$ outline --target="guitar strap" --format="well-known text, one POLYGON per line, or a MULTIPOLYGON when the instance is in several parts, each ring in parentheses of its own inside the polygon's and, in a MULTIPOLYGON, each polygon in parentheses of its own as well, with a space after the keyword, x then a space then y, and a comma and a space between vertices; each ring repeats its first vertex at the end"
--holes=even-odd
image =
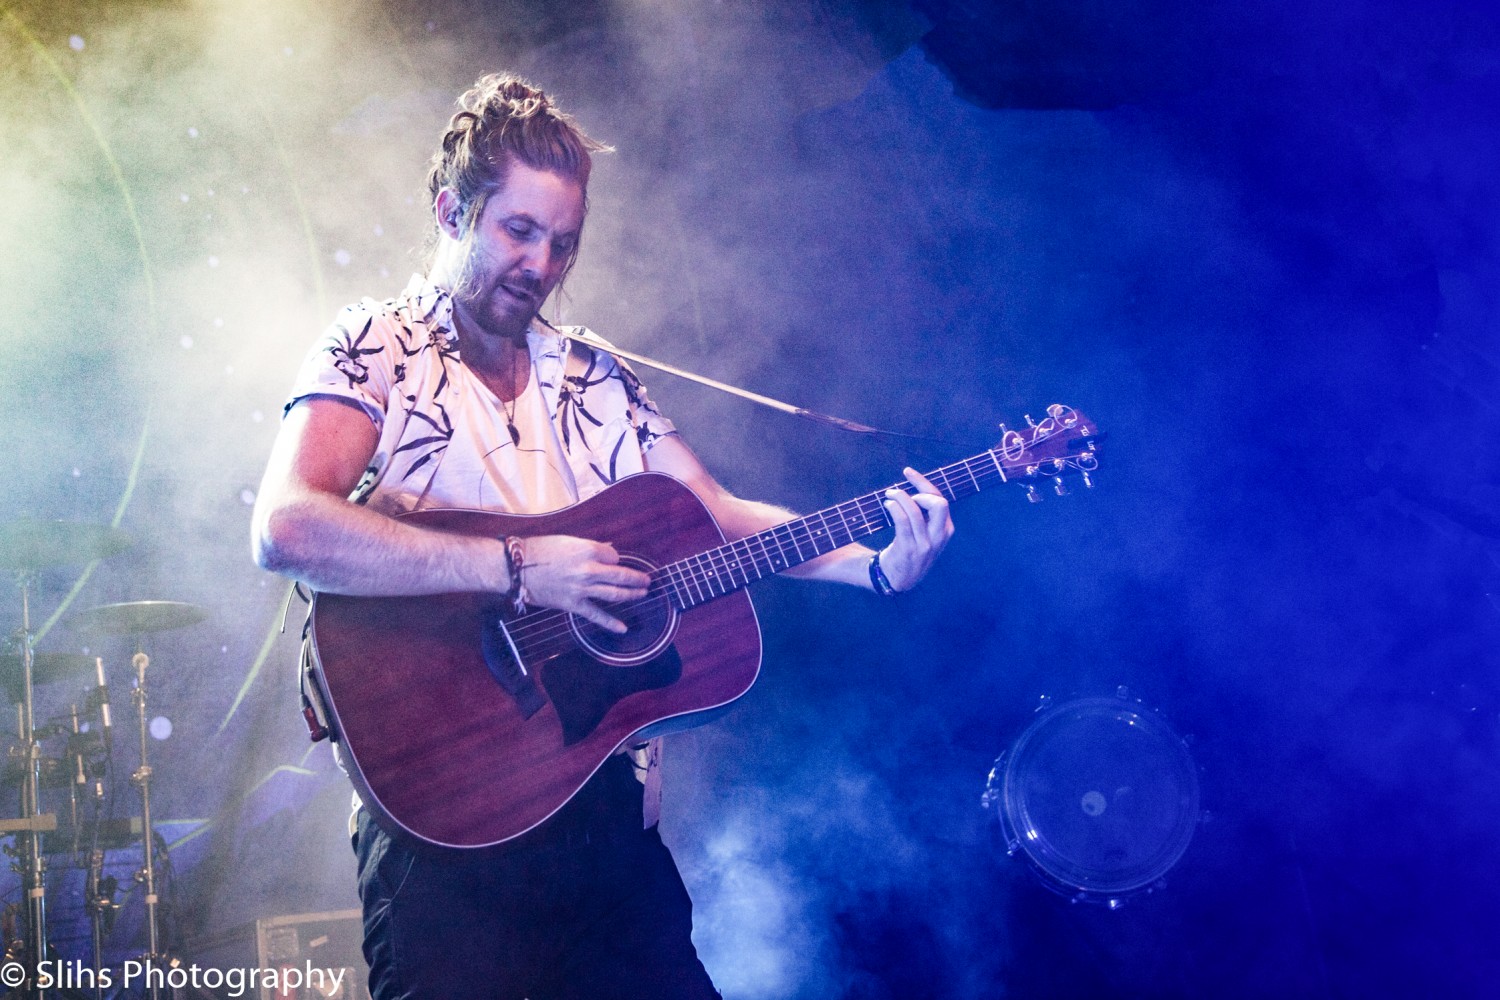
POLYGON ((311 637, 312 615, 312 597, 300 581, 295 581, 289 586, 282 613, 281 632, 285 633, 288 619, 294 598, 300 598, 308 607, 303 621, 298 666, 298 683, 302 714, 311 742, 316 743, 332 737, 332 732, 328 724, 329 714, 312 676, 315 667, 311 637))
POLYGON ((926 440, 938 440, 921 435, 872 427, 858 422, 800 407, 667 364, 643 355, 617 347, 582 327, 560 328, 538 315, 537 320, 567 340, 581 342, 592 348, 624 360, 647 366, 769 408, 843 430, 856 433, 926 440))

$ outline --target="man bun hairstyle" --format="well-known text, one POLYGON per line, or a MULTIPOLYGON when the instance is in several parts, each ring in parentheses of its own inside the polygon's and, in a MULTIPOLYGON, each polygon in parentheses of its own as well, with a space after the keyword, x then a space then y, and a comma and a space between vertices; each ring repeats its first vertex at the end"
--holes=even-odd
MULTIPOLYGON (((466 237, 491 194, 503 188, 512 162, 518 161, 532 169, 553 172, 575 181, 586 193, 593 153, 612 151, 610 147, 588 136, 571 117, 557 108, 545 92, 511 74, 487 74, 457 99, 459 110, 451 118, 426 175, 429 204, 434 206, 440 190, 448 187, 459 198, 459 230, 466 237)), ((435 222, 429 250, 436 246, 438 235, 435 222)))

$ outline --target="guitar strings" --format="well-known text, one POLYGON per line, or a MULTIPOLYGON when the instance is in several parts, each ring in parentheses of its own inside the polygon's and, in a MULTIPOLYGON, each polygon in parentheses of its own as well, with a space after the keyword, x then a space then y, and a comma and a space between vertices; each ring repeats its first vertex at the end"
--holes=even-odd
MULTIPOLYGON (((655 610, 675 595, 688 599, 682 611, 744 588, 753 580, 743 561, 748 560, 757 580, 765 577, 760 560, 754 553, 752 542, 758 542, 772 574, 813 557, 803 557, 795 525, 803 526, 803 538, 816 552, 817 540, 807 533, 806 524, 817 517, 826 523, 828 513, 837 513, 849 531, 844 509, 854 507, 866 528, 874 511, 888 525, 882 499, 884 490, 880 490, 673 563, 654 571, 646 599, 605 606, 609 608, 631 606, 655 610), (771 540, 785 561, 788 539, 799 560, 778 568, 765 540, 771 540), (687 568, 689 562, 708 562, 709 571, 687 568), (787 540, 774 537, 779 531, 786 531, 787 540), (695 599, 688 586, 699 591, 695 599), (744 580, 735 580, 736 569, 744 580), (743 545, 743 552, 732 551, 743 545), (724 585, 726 575, 731 586, 724 585)), ((517 647, 528 645, 527 652, 552 653, 552 649, 536 647, 573 634, 572 613, 554 609, 542 609, 510 622, 510 634, 517 647)), ((961 469, 975 492, 998 475, 1004 480, 993 449, 984 454, 936 469, 927 477, 940 482, 954 500, 970 494, 961 481, 952 482, 956 470, 961 469)), ((916 492, 911 483, 901 482, 888 487, 916 492)), ((875 533, 875 528, 860 536, 850 532, 850 541, 875 533)), ((1031 441, 1032 446, 1054 435, 1048 433, 1031 441)), ((573 644, 570 639, 558 652, 573 644)), ((1009 463, 1013 468, 1023 463, 1009 463)))
MULTIPOLYGON (((752 582, 826 553, 817 551, 817 540, 806 531, 807 522, 820 518, 827 525, 830 512, 837 515, 850 535, 850 542, 877 532, 876 528, 859 535, 849 530, 845 509, 854 507, 864 528, 877 515, 886 527, 891 522, 882 502, 885 490, 894 488, 913 493, 917 490, 911 483, 902 482, 681 560, 653 571, 645 599, 604 606, 610 608, 631 606, 654 612, 678 595, 688 601, 681 611, 740 590, 752 582), (767 542, 772 542, 785 565, 779 568, 767 542), (711 571, 687 567, 687 563, 706 561, 711 571), (816 552, 814 557, 802 557, 801 547, 804 542, 816 552), (786 560, 788 540, 798 559, 795 563, 786 560), (791 524, 804 526, 801 539, 791 524), (753 553, 756 541, 761 546, 761 558, 753 553), (775 538, 776 532, 785 532, 786 539, 775 538), (761 572, 763 558, 770 573, 761 572), (743 545, 743 552, 731 551, 743 545), (696 600, 689 588, 697 590, 696 600)), ((517 618, 506 626, 518 651, 548 656, 572 646, 572 613, 556 609, 542 609, 517 618), (550 648, 554 641, 566 637, 569 641, 556 651, 550 648)), ((969 495, 961 480, 967 479, 975 492, 992 479, 1005 479, 997 465, 994 450, 935 470, 927 476, 955 499, 969 495), (955 470, 961 470, 961 479, 954 484, 955 470)))
MULTIPOLYGON (((783 524, 653 570, 647 596, 639 601, 604 606, 608 608, 632 606, 653 612, 677 596, 680 611, 739 590, 753 581, 778 572, 773 547, 786 568, 806 560, 800 548, 806 544, 818 555, 816 540, 804 531, 800 536, 783 524), (760 542, 761 556, 755 556, 755 542, 760 542), (790 551, 798 556, 795 562, 786 557, 790 551), (701 568, 705 561, 713 572, 701 568), (785 538, 774 537, 780 531, 785 538), (699 567, 689 565, 698 561, 699 567)), ((572 636, 571 613, 555 609, 545 609, 520 617, 509 624, 510 634, 518 649, 524 645, 532 648, 526 651, 548 654, 565 650, 571 641, 558 650, 550 649, 551 640, 572 636), (534 648, 547 643, 548 648, 534 648)), ((839 509, 855 506, 863 523, 868 524, 874 515, 889 523, 877 492, 840 505, 839 509)), ((820 512, 787 524, 804 522, 827 512, 820 512)), ((865 537, 850 531, 851 539, 865 537)))
MULTIPOLYGON (((805 528, 815 518, 823 520, 826 532, 828 513, 837 513, 852 541, 876 532, 874 528, 859 536, 850 531, 844 509, 852 507, 859 513, 862 527, 869 528, 872 512, 889 525, 882 498, 885 491, 892 488, 915 494, 916 488, 908 482, 901 482, 815 513, 661 567, 652 573, 646 599, 604 606, 608 608, 632 606, 654 611, 677 596, 690 602, 678 608, 682 611, 742 589, 753 581, 742 560, 748 559, 757 580, 766 577, 750 543, 758 542, 772 574, 825 553, 817 551, 817 542, 805 528), (774 542, 778 553, 786 561, 786 543, 774 535, 784 530, 799 561, 778 568, 766 542, 774 542), (804 558, 794 524, 803 526, 804 538, 817 555, 804 558), (690 562, 708 560, 709 572, 687 568, 690 562), (718 554, 722 574, 713 559, 718 554), (694 600, 689 584, 699 592, 694 600), (739 546, 745 546, 742 553, 732 551, 739 546), (737 569, 743 581, 734 579, 737 569), (723 585, 726 574, 731 587, 723 585)), ((549 656, 571 647, 573 630, 572 613, 554 609, 541 609, 509 622, 509 634, 519 652, 524 644, 528 652, 549 656), (550 644, 566 637, 568 641, 554 652, 550 644)), ((956 470, 961 470, 975 493, 996 476, 1007 482, 1003 467, 1017 469, 1040 462, 1001 461, 996 449, 990 449, 982 454, 944 466, 927 474, 955 499, 971 494, 961 481, 952 482, 956 470)), ((1022 454, 1069 428, 1056 423, 1023 447, 1022 454)))

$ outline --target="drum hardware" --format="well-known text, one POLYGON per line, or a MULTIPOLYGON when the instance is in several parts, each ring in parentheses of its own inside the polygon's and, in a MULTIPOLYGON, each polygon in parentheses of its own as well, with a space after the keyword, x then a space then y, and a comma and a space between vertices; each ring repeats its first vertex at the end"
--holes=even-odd
MULTIPOLYGON (((3 957, 7 961, 20 961, 25 958, 27 943, 22 923, 23 918, 19 904, 12 903, 4 906, 0 911, 0 935, 3 935, 4 945, 3 957)), ((11 853, 12 849, 8 845, 5 849, 7 853, 11 853)))
MULTIPOLYGON (((34 652, 32 669, 34 685, 44 685, 73 679, 95 671, 99 662, 98 657, 69 653, 34 652)), ((24 701, 21 655, 2 655, 0 659, 0 683, 4 684, 12 704, 20 704, 24 701)))
MULTIPOLYGON (((21 768, 21 819, 0 821, 0 834, 18 834, 16 847, 6 847, 20 876, 24 896, 20 934, 7 937, 7 950, 33 970, 50 954, 46 945, 46 863, 42 855, 42 833, 57 827, 57 817, 40 811, 42 756, 34 719, 34 686, 85 668, 88 658, 71 658, 58 654, 36 654, 36 634, 31 627, 31 603, 38 573, 44 568, 93 562, 119 554, 134 544, 130 537, 112 526, 44 520, 22 519, 0 525, 0 567, 13 572, 21 598, 21 626, 13 640, 13 654, 0 659, 0 667, 10 698, 17 707, 18 762, 21 768)), ((32 986, 26 993, 39 999, 47 992, 32 986)))
MULTIPOLYGON (((97 777, 103 773, 106 754, 105 740, 98 731, 83 728, 84 724, 79 715, 78 730, 74 729, 74 717, 79 708, 70 705, 68 721, 49 721, 34 727, 34 739, 43 744, 54 740, 62 742, 50 753, 44 748, 40 759, 42 764, 41 779, 44 788, 63 788, 97 777), (78 782, 77 773, 81 766, 86 780, 78 782)), ((23 747, 13 744, 6 751, 7 762, 0 776, 0 787, 19 787, 25 777, 25 767, 28 757, 23 747)))
MULTIPOLYGON (((11 833, 24 832, 47 833, 58 829, 56 815, 51 813, 38 816, 26 818, 0 820, 0 835, 7 835, 11 833)), ((19 853, 16 848, 6 847, 4 852, 15 855, 19 853)))
MULTIPOLYGON (((149 762, 146 676, 151 661, 143 648, 143 639, 146 634, 184 627, 200 622, 207 617, 206 611, 194 605, 170 601, 136 601, 100 606, 81 612, 70 620, 71 624, 105 634, 134 637, 136 649, 131 661, 136 675, 132 695, 138 726, 140 765, 131 775, 131 782, 139 789, 141 797, 141 837, 143 848, 143 864, 135 878, 144 888, 148 942, 146 961, 165 966, 173 961, 162 948, 158 914, 157 875, 158 865, 156 837, 151 817, 150 788, 153 771, 149 762)), ((154 1000, 160 1000, 161 985, 153 980, 148 985, 148 995, 154 1000)), ((104 710, 107 718, 107 689, 103 688, 101 671, 101 689, 105 690, 104 710)))
MULTIPOLYGON (((97 847, 90 851, 85 889, 85 901, 90 920, 95 969, 103 969, 104 939, 112 928, 120 905, 113 901, 118 885, 117 878, 103 875, 105 852, 103 848, 97 847)), ((104 985, 102 979, 96 980, 95 991, 96 1000, 104 1000, 104 985)))
POLYGON ((85 790, 89 780, 86 744, 83 738, 85 734, 81 730, 77 705, 70 705, 71 731, 68 741, 68 755, 72 763, 72 768, 69 801, 70 825, 75 827, 79 825, 79 797, 85 790))
POLYGON ((78 613, 68 620, 71 626, 105 635, 135 637, 139 646, 140 637, 157 632, 171 630, 199 623, 207 618, 206 610, 198 606, 182 602, 158 600, 145 600, 98 606, 78 613))
MULTIPOLYGON (((50 721, 34 728, 33 738, 38 744, 46 740, 65 739, 66 745, 59 753, 42 755, 38 762, 38 780, 40 789, 68 789, 68 826, 60 827, 55 813, 50 812, 31 822, 33 831, 41 837, 41 853, 50 857, 64 852, 78 857, 80 845, 90 842, 91 832, 79 817, 82 801, 89 793, 88 782, 94 778, 94 812, 97 817, 103 797, 103 782, 97 779, 107 766, 104 743, 99 734, 83 730, 77 706, 72 705, 66 723, 50 721)), ((5 786, 19 786, 25 781, 28 762, 20 748, 12 747, 3 777, 5 786)), ((102 960, 102 950, 95 948, 94 955, 96 969, 102 960)), ((14 824, 0 823, 0 830, 14 824)), ((66 997, 75 995, 64 990, 61 995, 66 997)))
MULTIPOLYGON (((47 956, 45 888, 45 869, 40 840, 40 754, 34 726, 34 634, 31 626, 30 607, 35 570, 20 570, 17 575, 22 601, 21 650, 21 685, 18 715, 18 733, 24 765, 18 839, 24 846, 13 866, 21 875, 25 901, 24 965, 38 969, 47 956)), ((34 992, 39 1000, 45 995, 38 987, 34 992)), ((55 815, 46 818, 55 829, 55 815)))
POLYGON ((1113 697, 1083 698, 1055 706, 1044 696, 1037 717, 993 764, 982 799, 998 843, 1009 857, 1019 857, 1045 887, 1076 902, 1097 903, 1116 910, 1133 897, 1163 888, 1167 872, 1182 858, 1202 817, 1197 769, 1184 739, 1122 686, 1113 697))
POLYGON ((32 573, 43 568, 87 563, 117 555, 132 547, 134 543, 130 536, 114 527, 96 524, 23 518, 0 526, 0 567, 22 573, 32 573))
MULTIPOLYGON (((140 765, 130 778, 140 791, 142 807, 143 868, 136 873, 136 880, 144 885, 148 933, 148 951, 146 956, 147 962, 157 962, 165 958, 161 948, 157 908, 158 902, 156 887, 156 847, 150 807, 150 782, 152 770, 148 762, 148 729, 146 705, 146 674, 149 664, 149 657, 139 650, 132 658, 137 680, 131 695, 136 708, 139 727, 140 765)), ((158 1000, 161 988, 153 982, 147 991, 152 1000, 158 1000)))
MULTIPOLYGON (((50 855, 65 854, 71 856, 72 864, 86 871, 83 895, 85 912, 88 916, 94 970, 104 969, 104 942, 113 927, 119 907, 114 898, 118 888, 118 879, 104 873, 106 851, 128 847, 139 842, 142 825, 137 817, 104 820, 105 788, 101 776, 108 765, 109 743, 103 734, 81 731, 77 707, 72 706, 73 734, 68 738, 74 783, 69 787, 73 824, 49 833, 43 838, 43 850, 50 855), (81 814, 85 795, 92 806, 92 818, 86 818, 81 814)), ((104 999, 104 981, 95 977, 93 993, 97 1000, 104 999)), ((75 991, 63 994, 68 997, 82 995, 75 991)))
POLYGON ((84 857, 92 850, 115 851, 138 845, 141 839, 142 823, 138 816, 123 818, 88 820, 75 827, 59 826, 44 837, 44 851, 50 855, 72 854, 84 857))

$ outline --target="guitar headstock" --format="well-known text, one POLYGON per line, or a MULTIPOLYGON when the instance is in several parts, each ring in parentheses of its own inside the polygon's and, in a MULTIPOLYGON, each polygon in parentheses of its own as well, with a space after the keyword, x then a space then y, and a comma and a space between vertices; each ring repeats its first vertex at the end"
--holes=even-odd
POLYGON ((1078 475, 1087 489, 1093 486, 1092 474, 1098 467, 1097 447, 1099 436, 1098 428, 1084 415, 1064 403, 1047 406, 1045 418, 1037 422, 1026 414, 1027 427, 1021 430, 1009 430, 1001 423, 1002 439, 990 453, 1008 481, 1023 484, 1030 502, 1039 502, 1042 498, 1037 485, 1048 480, 1058 495, 1067 495, 1066 479, 1078 475))

